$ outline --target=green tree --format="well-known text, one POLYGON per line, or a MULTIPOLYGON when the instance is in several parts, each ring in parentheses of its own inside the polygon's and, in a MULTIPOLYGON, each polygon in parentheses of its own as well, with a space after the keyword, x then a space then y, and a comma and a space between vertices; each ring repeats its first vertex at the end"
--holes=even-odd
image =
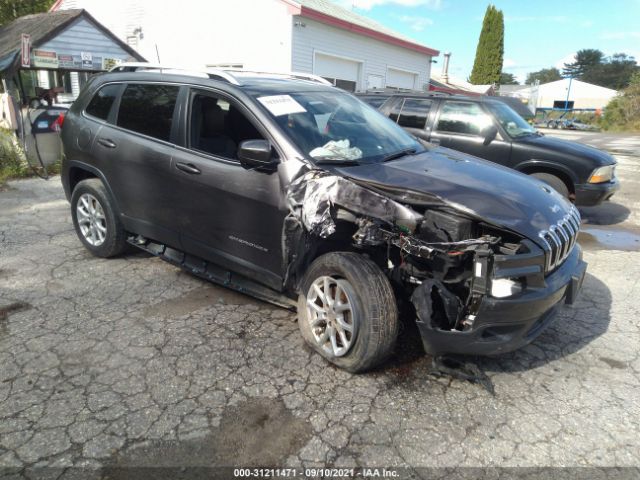
POLYGON ((535 72, 530 72, 525 80, 525 84, 529 85, 533 85, 537 80, 541 84, 547 83, 555 81, 562 79, 559 69, 554 67, 549 68, 545 68, 535 72))
POLYGON ((621 53, 616 53, 610 57, 606 58, 604 62, 593 66, 586 70, 580 79, 586 82, 617 90, 623 89, 629 85, 632 75, 640 69, 637 65, 634 57, 621 53))
POLYGON ((0 0, 0 26, 11 22, 15 19, 28 14, 46 12, 53 4, 55 0, 0 0))
POLYGON ((489 5, 486 10, 476 52, 475 60, 470 78, 471 84, 495 84, 499 82, 502 70, 504 49, 504 20, 502 11, 496 9, 493 5, 489 5))
POLYGON ((628 87, 623 90, 621 94, 612 99, 606 107, 604 113, 602 121, 602 125, 607 129, 634 131, 640 131, 640 72, 635 72, 631 78, 628 87))
POLYGON ((518 85, 519 83, 515 76, 513 74, 505 72, 500 73, 499 84, 502 85, 518 85))
POLYGON ((595 49, 582 49, 576 53, 574 62, 564 64, 563 72, 563 76, 581 79, 585 72, 597 65, 601 64, 604 58, 604 55, 602 51, 595 49))

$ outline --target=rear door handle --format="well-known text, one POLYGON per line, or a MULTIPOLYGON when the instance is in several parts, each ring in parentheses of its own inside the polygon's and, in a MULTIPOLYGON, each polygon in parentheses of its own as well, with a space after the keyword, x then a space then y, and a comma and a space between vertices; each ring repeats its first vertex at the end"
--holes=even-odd
POLYGON ((97 140, 99 144, 107 148, 116 148, 117 145, 111 140, 109 139, 104 138, 100 138, 97 140))
POLYGON ((196 167, 192 164, 189 163, 177 162, 176 167, 180 170, 190 174, 200 174, 201 170, 196 167))

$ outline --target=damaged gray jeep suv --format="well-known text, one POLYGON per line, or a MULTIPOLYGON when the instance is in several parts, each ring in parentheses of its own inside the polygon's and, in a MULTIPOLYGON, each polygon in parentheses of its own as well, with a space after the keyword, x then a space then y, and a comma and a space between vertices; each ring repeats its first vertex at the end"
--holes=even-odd
POLYGON ((62 132, 65 154, 62 177, 78 238, 91 253, 110 258, 132 244, 207 279, 297 311, 299 327, 306 342, 330 362, 355 373, 374 367, 392 352, 399 328, 399 305, 404 319, 416 322, 426 352, 436 355, 447 353, 493 355, 528 344, 547 327, 561 304, 574 302, 587 268, 576 240, 580 226, 579 211, 545 184, 516 172, 464 154, 422 143, 360 100, 313 77, 223 71, 185 72, 138 65, 122 65, 113 72, 93 77, 69 111, 62 132))

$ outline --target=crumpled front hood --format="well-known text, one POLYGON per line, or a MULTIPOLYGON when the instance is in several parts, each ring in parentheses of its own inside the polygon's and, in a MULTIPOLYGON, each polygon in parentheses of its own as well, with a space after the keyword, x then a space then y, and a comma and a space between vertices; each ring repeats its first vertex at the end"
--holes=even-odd
POLYGON ((495 226, 508 229, 537 242, 539 232, 556 223, 570 212, 571 206, 563 197, 542 182, 517 172, 477 158, 444 148, 436 148, 420 154, 380 164, 331 168, 335 173, 351 179, 361 184, 368 184, 379 189, 407 190, 435 197, 452 207, 495 226))

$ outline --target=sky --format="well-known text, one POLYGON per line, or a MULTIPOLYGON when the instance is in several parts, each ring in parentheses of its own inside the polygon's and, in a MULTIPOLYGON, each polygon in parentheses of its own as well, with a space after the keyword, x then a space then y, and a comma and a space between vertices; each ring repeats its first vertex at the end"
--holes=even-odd
MULTIPOLYGON (((521 82, 525 80, 527 73, 554 66, 562 69, 563 63, 571 61, 576 51, 587 48, 599 49, 607 55, 620 52, 632 55, 640 62, 640 0, 495 0, 491 2, 484 0, 331 0, 344 7, 371 18, 396 31, 425 45, 444 52, 452 52, 449 74, 467 80, 472 68, 477 44, 486 8, 490 2, 503 12, 505 20, 505 31, 503 71, 514 74, 521 82)), ((442 54, 433 67, 434 73, 441 73, 442 64, 442 54)))

